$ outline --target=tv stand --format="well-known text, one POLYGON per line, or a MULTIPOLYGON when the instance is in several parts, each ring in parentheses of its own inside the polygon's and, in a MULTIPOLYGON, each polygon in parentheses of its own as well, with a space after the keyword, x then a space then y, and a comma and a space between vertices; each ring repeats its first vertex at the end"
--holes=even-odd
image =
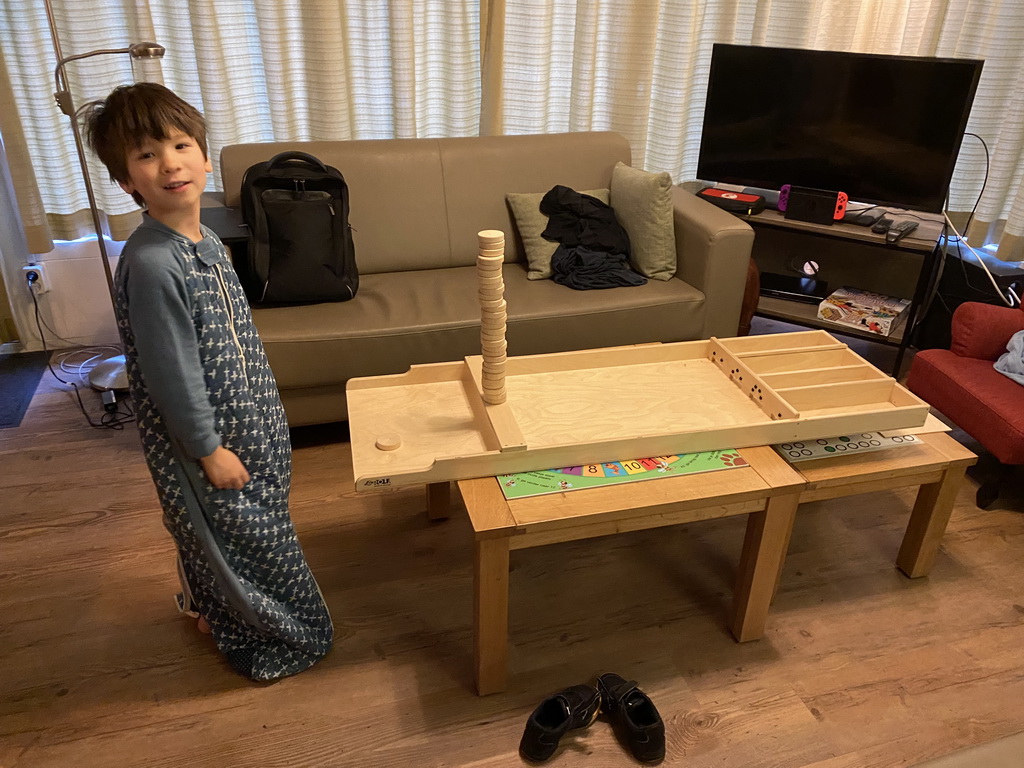
POLYGON ((911 217, 920 224, 915 231, 895 244, 886 244, 885 234, 874 234, 870 228, 837 221, 829 226, 788 219, 778 210, 768 209, 757 215, 742 216, 756 231, 751 257, 761 272, 799 276, 803 264, 811 260, 819 265, 818 278, 827 282, 830 291, 846 286, 912 300, 901 319, 889 336, 884 336, 819 319, 816 304, 763 295, 759 297, 756 315, 866 339, 899 348, 891 375, 898 377, 914 326, 933 280, 938 258, 937 244, 943 229, 942 215, 890 208, 885 214, 896 221, 911 217))
POLYGON ((817 277, 827 282, 830 291, 845 286, 912 300, 900 320, 888 337, 819 319, 816 305, 769 296, 759 296, 756 314, 814 328, 819 328, 898 347, 891 375, 899 377, 906 349, 912 341, 912 332, 933 279, 938 258, 937 243, 944 227, 941 215, 892 208, 885 214, 896 221, 911 217, 920 224, 915 231, 895 244, 887 244, 885 234, 874 234, 870 228, 841 222, 825 225, 787 219, 778 210, 766 210, 756 216, 742 216, 756 231, 751 257, 762 272, 799 275, 801 266, 809 260, 819 265, 817 277))

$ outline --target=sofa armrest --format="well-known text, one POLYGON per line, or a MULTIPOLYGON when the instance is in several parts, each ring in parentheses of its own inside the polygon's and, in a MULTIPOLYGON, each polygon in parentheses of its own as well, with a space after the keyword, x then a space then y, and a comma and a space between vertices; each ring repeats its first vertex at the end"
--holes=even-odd
POLYGON ((1013 334, 1024 329, 1024 310, 1005 306, 991 305, 978 302, 965 302, 956 309, 952 318, 951 333, 951 351, 959 356, 994 361, 1006 351, 1008 341, 1013 334))
POLYGON ((706 300, 705 320, 702 338, 736 336, 738 328, 754 235, 752 228, 737 217, 713 205, 678 187, 673 187, 672 192, 677 262, 676 277, 703 292, 706 300))

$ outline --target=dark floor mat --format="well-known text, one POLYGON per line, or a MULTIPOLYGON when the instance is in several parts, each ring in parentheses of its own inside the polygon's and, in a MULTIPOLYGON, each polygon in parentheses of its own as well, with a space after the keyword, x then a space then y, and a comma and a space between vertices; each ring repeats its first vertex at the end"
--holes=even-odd
POLYGON ((25 353, 0 355, 0 428, 9 428, 19 426, 36 390, 43 372, 46 368, 48 353, 43 352, 25 353))

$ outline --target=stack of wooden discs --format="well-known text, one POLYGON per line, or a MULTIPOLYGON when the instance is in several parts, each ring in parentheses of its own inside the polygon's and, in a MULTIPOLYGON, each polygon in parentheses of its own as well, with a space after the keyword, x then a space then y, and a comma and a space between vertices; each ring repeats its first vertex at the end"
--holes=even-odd
POLYGON ((503 403, 506 399, 505 381, 507 350, 505 336, 507 316, 502 273, 502 265, 504 261, 504 233, 497 230, 485 230, 478 233, 479 251, 477 261, 478 293, 481 309, 482 385, 484 402, 491 404, 503 403))

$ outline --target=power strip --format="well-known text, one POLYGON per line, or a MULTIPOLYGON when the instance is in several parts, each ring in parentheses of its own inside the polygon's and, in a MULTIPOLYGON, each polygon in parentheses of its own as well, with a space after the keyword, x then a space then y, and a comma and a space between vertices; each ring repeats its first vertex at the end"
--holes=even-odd
POLYGON ((778 444, 773 446, 777 452, 789 461, 793 463, 857 452, 861 453, 875 451, 922 442, 919 438, 913 435, 898 435, 886 437, 881 432, 869 432, 815 440, 778 444))

